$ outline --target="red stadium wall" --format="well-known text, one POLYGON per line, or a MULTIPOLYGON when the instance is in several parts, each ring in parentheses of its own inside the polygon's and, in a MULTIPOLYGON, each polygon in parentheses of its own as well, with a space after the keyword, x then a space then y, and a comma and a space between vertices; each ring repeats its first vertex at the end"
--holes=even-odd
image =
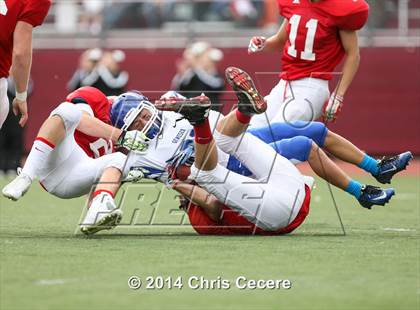
MULTIPOLYGON (((410 150, 420 156, 420 94, 419 90, 420 72, 420 49, 392 48, 366 48, 361 51, 362 60, 359 72, 345 100, 344 110, 337 123, 329 126, 335 131, 343 135, 365 150, 373 154, 387 154, 410 150)), ((26 131, 25 149, 29 149, 38 129, 51 110, 65 98, 66 92, 65 86, 76 67, 81 50, 35 50, 32 74, 35 83, 34 93, 30 99, 30 119, 26 131)), ((155 93, 166 91, 175 72, 175 60, 182 55, 182 50, 175 49, 149 50, 127 50, 127 58, 124 68, 130 72, 130 88, 138 89, 150 94, 155 93)), ((248 56, 245 49, 225 49, 225 58, 221 66, 222 70, 230 65, 239 66, 254 74, 261 90, 266 94, 277 82, 277 73, 280 69, 278 54, 267 55, 248 56)), ((228 94, 226 99, 234 99, 228 94)))

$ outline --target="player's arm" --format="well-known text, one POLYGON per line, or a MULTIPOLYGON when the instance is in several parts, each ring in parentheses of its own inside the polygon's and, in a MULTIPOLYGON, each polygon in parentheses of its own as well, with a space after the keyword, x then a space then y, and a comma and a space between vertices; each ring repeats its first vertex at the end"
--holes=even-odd
POLYGON ((264 37, 253 37, 250 42, 248 50, 249 54, 262 51, 269 52, 276 52, 282 50, 287 40, 287 34, 286 30, 288 23, 287 19, 285 19, 280 27, 279 31, 274 35, 267 39, 264 37))
POLYGON ((14 79, 16 87, 16 97, 13 102, 13 110, 16 115, 20 114, 21 116, 19 123, 22 127, 26 124, 28 118, 27 107, 27 92, 30 72, 32 61, 32 36, 33 26, 28 23, 21 21, 19 21, 16 26, 14 33, 14 37, 13 54, 11 74, 14 79))
POLYGON ((343 72, 341 79, 337 87, 331 96, 325 108, 324 113, 324 121, 333 121, 336 119, 342 108, 345 94, 353 80, 358 70, 359 65, 360 61, 360 57, 357 31, 353 30, 340 30, 339 33, 344 50, 345 50, 346 56, 344 63, 342 72, 343 72))
POLYGON ((223 204, 213 195, 209 193, 204 189, 199 186, 176 180, 172 186, 172 188, 184 196, 188 198, 195 204, 201 207, 209 217, 213 220, 217 222, 220 220, 223 204))
POLYGON ((82 112, 82 117, 77 128, 81 132, 87 135, 93 136, 94 137, 108 139, 115 143, 117 142, 122 133, 122 130, 109 125, 94 117, 93 117, 86 112, 82 112))
POLYGON ((82 116, 77 129, 83 133, 94 137, 107 139, 112 141, 116 145, 125 149, 128 151, 143 152, 145 147, 145 142, 143 137, 138 131, 134 130, 128 131, 124 131, 120 129, 107 124, 96 118, 91 116, 88 112, 83 111, 82 116))
POLYGON ((344 50, 345 50, 346 56, 342 71, 343 73, 341 80, 335 92, 339 97, 340 95, 343 99, 345 94, 353 80, 358 70, 360 61, 360 56, 357 31, 347 30, 340 30, 339 33, 344 50))

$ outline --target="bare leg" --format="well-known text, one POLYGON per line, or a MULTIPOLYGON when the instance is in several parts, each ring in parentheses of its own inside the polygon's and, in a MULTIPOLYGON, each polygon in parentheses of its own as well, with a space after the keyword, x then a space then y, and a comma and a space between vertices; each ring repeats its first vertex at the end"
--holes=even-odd
POLYGON ((346 190, 351 180, 350 177, 345 174, 345 172, 340 169, 314 142, 312 146, 308 161, 311 167, 316 174, 330 183, 339 188, 343 190, 346 190))
POLYGON ((41 127, 38 133, 38 137, 44 138, 55 145, 59 144, 64 138, 65 136, 65 128, 63 120, 59 117, 59 116, 55 115, 46 120, 41 127))
POLYGON ((100 191, 110 193, 114 198, 120 187, 121 183, 121 178, 122 174, 120 170, 114 167, 110 167, 106 169, 105 170, 100 179, 98 184, 95 189, 95 193, 102 192, 100 191))
POLYGON ((330 131, 329 132, 325 141, 324 149, 336 157, 346 162, 358 165, 363 161, 365 154, 353 144, 349 141, 338 135, 330 131))
POLYGON ((216 126, 217 131, 224 135, 232 137, 236 137, 240 135, 244 132, 245 132, 249 125, 249 123, 244 123, 239 121, 238 118, 237 114, 238 114, 237 110, 235 109, 217 123, 217 128, 216 126))
POLYGON ((195 148, 196 156, 194 165, 200 170, 209 171, 210 171, 216 168, 218 161, 218 157, 216 147, 214 140, 212 140, 207 144, 201 144, 196 142, 195 144, 195 148))

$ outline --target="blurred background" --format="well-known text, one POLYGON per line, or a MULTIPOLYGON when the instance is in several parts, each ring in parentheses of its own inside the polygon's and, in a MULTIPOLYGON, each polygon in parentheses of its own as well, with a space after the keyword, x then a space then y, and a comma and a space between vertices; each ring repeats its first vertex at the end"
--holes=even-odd
MULTIPOLYGON (((91 85, 99 88, 109 95, 118 94, 125 90, 138 89, 153 99, 170 89, 192 94, 203 90, 213 98, 214 108, 227 112, 234 102, 234 97, 225 90, 223 71, 228 65, 239 66, 253 75, 261 91, 266 94, 277 84, 281 54, 277 53, 248 56, 247 49, 250 38, 255 35, 270 36, 277 31, 281 22, 276 0, 147 0, 137 1, 83 0, 55 0, 44 25, 36 29, 35 34, 31 89, 29 101, 30 120, 23 132, 18 128, 16 119, 11 114, 0 135, 0 170, 6 173, 13 171, 30 148, 38 129, 51 110, 63 100, 68 92, 83 85, 91 85)), ((383 155, 409 150, 420 156, 420 0, 367 0, 370 5, 370 15, 368 24, 360 33, 360 39, 362 62, 358 73, 346 98, 343 112, 332 128, 372 154, 383 155)), ((13 98, 13 86, 9 96, 13 98)))

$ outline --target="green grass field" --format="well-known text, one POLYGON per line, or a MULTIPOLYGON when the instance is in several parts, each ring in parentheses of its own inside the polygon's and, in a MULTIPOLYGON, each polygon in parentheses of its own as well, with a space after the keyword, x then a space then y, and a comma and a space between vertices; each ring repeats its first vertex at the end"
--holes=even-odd
MULTIPOLYGON (((348 235, 343 236, 325 183, 318 181, 318 188, 314 191, 310 215, 304 224, 291 235, 276 237, 204 237, 196 235, 188 225, 173 225, 183 220, 181 212, 176 210, 172 194, 167 192, 155 202, 159 190, 153 185, 139 185, 128 190, 124 201, 125 223, 137 223, 89 238, 74 234, 84 207, 85 199, 60 200, 47 194, 36 184, 18 204, 0 198, 1 246, 0 309, 263 309, 418 309, 420 304, 419 205, 419 177, 399 177, 393 185, 399 193, 386 208, 378 207, 371 211, 359 207, 352 198, 338 191, 334 191, 348 235), (193 290, 187 287, 188 278, 195 275, 214 280, 219 276, 232 281, 242 275, 250 279, 290 279, 293 288, 287 290, 240 290, 233 287, 228 290, 193 290), (136 275, 145 280, 146 276, 183 277, 184 289, 132 290, 128 288, 127 281, 130 275, 136 275), (154 214, 150 203, 161 206, 154 214), (151 221, 156 225, 147 225, 151 221)), ((6 179, 0 179, 0 187, 6 185, 6 179)))

